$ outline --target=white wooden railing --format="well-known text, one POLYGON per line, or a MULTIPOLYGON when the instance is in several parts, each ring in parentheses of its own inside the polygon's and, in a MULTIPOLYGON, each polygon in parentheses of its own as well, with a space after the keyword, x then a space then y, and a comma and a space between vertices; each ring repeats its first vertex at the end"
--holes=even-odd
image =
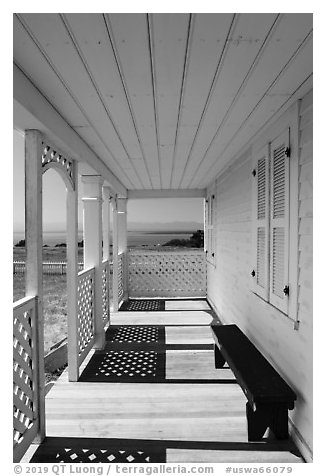
POLYGON ((38 418, 39 397, 38 386, 38 368, 39 356, 36 321, 37 303, 36 297, 26 297, 14 303, 13 310, 13 442, 14 462, 18 462, 34 439, 37 433, 39 425, 38 418))
POLYGON ((94 316, 95 288, 95 268, 89 268, 78 273, 78 352, 78 365, 80 366, 83 361, 94 344, 95 335, 94 330, 94 316))
POLYGON ((130 250, 128 254, 128 275, 129 273, 128 287, 129 297, 206 297, 206 256, 203 250, 190 249, 192 250, 172 251, 164 251, 130 250))
POLYGON ((102 263, 102 313, 104 325, 108 322, 109 316, 109 261, 105 259, 102 263))
MULTIPOLYGON (((67 272, 67 263, 66 261, 62 261, 54 262, 46 261, 48 262, 43 262, 43 274, 50 275, 55 275, 60 274, 65 275, 67 272)), ((13 264, 13 274, 24 274, 26 266, 24 261, 14 261, 13 264)), ((78 264, 78 269, 79 271, 83 269, 83 263, 81 262, 79 263, 78 264)))

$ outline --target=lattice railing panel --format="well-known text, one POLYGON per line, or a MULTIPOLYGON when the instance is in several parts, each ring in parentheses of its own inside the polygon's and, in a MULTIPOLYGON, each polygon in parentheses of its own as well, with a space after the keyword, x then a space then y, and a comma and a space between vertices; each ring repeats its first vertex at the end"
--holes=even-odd
POLYGON ((37 351, 36 343, 35 318, 36 300, 34 296, 33 298, 25 298, 15 303, 13 315, 13 435, 14 457, 15 461, 20 459, 20 456, 25 452, 35 435, 37 427, 37 376, 35 371, 36 367, 37 351))
POLYGON ((124 261, 125 257, 124 253, 120 253, 118 256, 118 298, 119 302, 121 301, 124 295, 124 261))
POLYGON ((128 274, 129 276, 129 297, 199 297, 206 296, 206 260, 205 253, 201 250, 197 251, 169 252, 143 251, 129 251, 129 261, 128 274))
POLYGON ((81 363, 87 354, 88 350, 93 343, 94 339, 94 312, 95 290, 95 270, 93 268, 83 271, 78 274, 78 344, 79 362, 81 363))
POLYGON ((103 321, 105 324, 108 320, 109 314, 109 262, 107 261, 103 261, 102 266, 102 313, 103 321))

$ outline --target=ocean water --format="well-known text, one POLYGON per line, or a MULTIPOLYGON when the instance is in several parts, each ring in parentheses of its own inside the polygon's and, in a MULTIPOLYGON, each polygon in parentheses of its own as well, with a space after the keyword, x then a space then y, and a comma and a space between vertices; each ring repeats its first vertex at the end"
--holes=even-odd
MULTIPOLYGON (((182 232, 154 233, 148 232, 142 232, 128 231, 128 247, 155 246, 162 245, 173 239, 189 239, 193 232, 186 233, 182 232)), ((57 244, 66 242, 66 237, 65 233, 61 232, 43 232, 43 244, 50 246, 54 246, 57 244)), ((14 244, 25 238, 24 237, 24 233, 14 232, 13 236, 13 240, 14 244)), ((79 233, 78 240, 82 240, 82 233, 79 233)))

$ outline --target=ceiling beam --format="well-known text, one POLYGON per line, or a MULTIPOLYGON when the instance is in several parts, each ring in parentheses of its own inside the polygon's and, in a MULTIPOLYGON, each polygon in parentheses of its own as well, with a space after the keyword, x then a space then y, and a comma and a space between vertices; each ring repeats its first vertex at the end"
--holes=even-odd
POLYGON ((128 199, 141 199, 162 198, 202 198, 206 197, 206 189, 156 189, 152 190, 149 189, 145 190, 128 190, 128 199))
POLYGON ((14 124, 17 128, 22 127, 25 129, 35 129, 37 124, 41 132, 70 153, 74 159, 87 163, 108 182, 114 191, 120 196, 127 197, 127 190, 121 182, 64 119, 46 98, 33 84, 17 65, 14 64, 13 77, 13 91, 14 99, 21 107, 14 108, 14 124), (19 117, 15 113, 15 111, 22 111, 21 106, 27 113, 28 120, 26 121, 19 117))

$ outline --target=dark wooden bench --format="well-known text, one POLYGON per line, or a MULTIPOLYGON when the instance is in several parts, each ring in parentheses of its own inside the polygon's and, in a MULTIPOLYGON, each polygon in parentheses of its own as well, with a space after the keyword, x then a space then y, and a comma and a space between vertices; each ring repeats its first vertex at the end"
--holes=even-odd
POLYGON ((246 410, 248 429, 248 441, 256 441, 262 439, 267 428, 271 429, 277 439, 288 439, 288 410, 293 409, 296 395, 291 388, 253 344, 236 325, 213 325, 212 331, 215 342, 215 368, 222 368, 227 361, 247 399, 246 410))

